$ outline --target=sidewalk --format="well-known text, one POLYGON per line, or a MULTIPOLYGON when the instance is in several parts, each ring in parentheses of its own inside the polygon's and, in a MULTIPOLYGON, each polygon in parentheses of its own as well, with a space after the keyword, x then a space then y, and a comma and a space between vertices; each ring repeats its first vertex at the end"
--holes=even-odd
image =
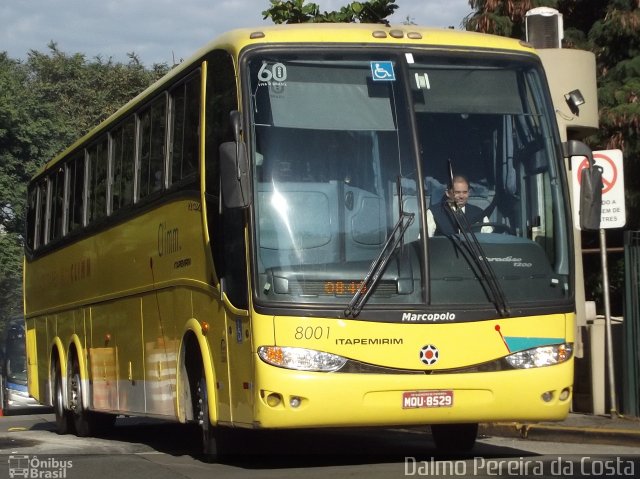
POLYGON ((630 417, 618 417, 600 416, 575 413, 571 413, 564 421, 558 422, 524 423, 513 422, 480 424, 479 435, 492 436, 517 437, 532 440, 551 440, 566 442, 588 442, 608 444, 615 444, 640 445, 640 418, 630 417))

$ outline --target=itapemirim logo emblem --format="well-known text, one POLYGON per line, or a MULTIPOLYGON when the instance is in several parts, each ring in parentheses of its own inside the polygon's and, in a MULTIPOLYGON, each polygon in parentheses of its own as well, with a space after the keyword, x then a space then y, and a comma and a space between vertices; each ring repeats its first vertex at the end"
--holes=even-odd
POLYGON ((429 344, 422 347, 419 355, 420 359, 424 364, 429 365, 433 365, 438 361, 439 357, 439 351, 437 347, 431 344, 429 344))

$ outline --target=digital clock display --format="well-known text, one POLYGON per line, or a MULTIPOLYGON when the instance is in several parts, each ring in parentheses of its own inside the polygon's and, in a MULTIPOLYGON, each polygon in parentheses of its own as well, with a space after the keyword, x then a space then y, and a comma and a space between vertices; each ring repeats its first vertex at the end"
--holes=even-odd
MULTIPOLYGON (((324 281, 324 293, 330 295, 354 295, 360 288, 363 283, 356 281, 324 281)), ((364 293, 368 290, 366 286, 362 289, 362 293, 364 293)))

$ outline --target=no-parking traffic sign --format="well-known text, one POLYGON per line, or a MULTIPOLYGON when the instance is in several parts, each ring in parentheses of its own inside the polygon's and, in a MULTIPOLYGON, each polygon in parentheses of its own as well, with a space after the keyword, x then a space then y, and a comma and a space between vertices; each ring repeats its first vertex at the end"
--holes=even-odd
MULTIPOLYGON (((626 222, 624 189, 623 158, 621 150, 593 151, 594 163, 603 170, 602 178, 603 182, 602 196, 601 228, 619 228, 624 226, 626 222)), ((575 227, 580 229, 579 221, 580 183, 582 170, 588 166, 588 159, 584 157, 573 157, 572 161, 573 203, 573 214, 575 227)))

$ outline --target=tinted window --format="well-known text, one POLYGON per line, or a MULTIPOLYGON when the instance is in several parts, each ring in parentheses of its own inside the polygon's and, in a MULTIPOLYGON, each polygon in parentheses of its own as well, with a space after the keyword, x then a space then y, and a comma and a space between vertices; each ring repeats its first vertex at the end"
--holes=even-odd
POLYGON ((35 246, 36 229, 37 209, 37 202, 38 192, 35 186, 31 185, 28 190, 27 205, 27 247, 32 250, 35 246))
POLYGON ((48 191, 48 179, 42 179, 37 183, 38 197, 36 239, 36 247, 39 247, 47 243, 47 237, 48 233, 47 228, 48 220, 47 213, 48 191))
POLYGON ((200 110, 200 76, 199 74, 179 86, 171 92, 172 112, 172 136, 170 156, 171 183, 175 183, 196 173, 198 162, 198 149, 200 110))
POLYGON ((62 237, 63 233, 64 203, 64 195, 65 175, 63 167, 58 167, 51 176, 52 193, 51 212, 51 230, 50 239, 54 240, 62 237))
POLYGON ((150 194, 161 189, 163 184, 165 132, 165 124, 166 104, 165 97, 163 96, 139 114, 140 150, 140 167, 138 185, 138 198, 143 198, 150 194))
POLYGON ((114 130, 112 134, 113 156, 113 175, 112 198, 112 211, 114 212, 133 203, 133 192, 135 165, 135 118, 132 117, 126 120, 124 124, 114 130))
POLYGON ((108 142, 106 137, 88 149, 88 157, 90 174, 89 177, 89 211, 88 222, 90 223, 106 216, 107 177, 108 163, 108 142))
POLYGON ((83 226, 84 202, 84 191, 85 163, 84 152, 82 152, 69 162, 68 171, 70 184, 69 189, 68 231, 71 232, 76 230, 83 226))
POLYGON ((216 273, 219 279, 225 278, 225 292, 234 305, 241 308, 247 307, 247 287, 244 234, 244 213, 239 209, 222 211, 219 193, 219 149, 221 144, 234 139, 230 121, 230 112, 237 109, 236 80, 233 60, 226 51, 214 51, 208 58, 209 68, 207 83, 206 152, 206 185, 209 201, 207 212, 216 273))

